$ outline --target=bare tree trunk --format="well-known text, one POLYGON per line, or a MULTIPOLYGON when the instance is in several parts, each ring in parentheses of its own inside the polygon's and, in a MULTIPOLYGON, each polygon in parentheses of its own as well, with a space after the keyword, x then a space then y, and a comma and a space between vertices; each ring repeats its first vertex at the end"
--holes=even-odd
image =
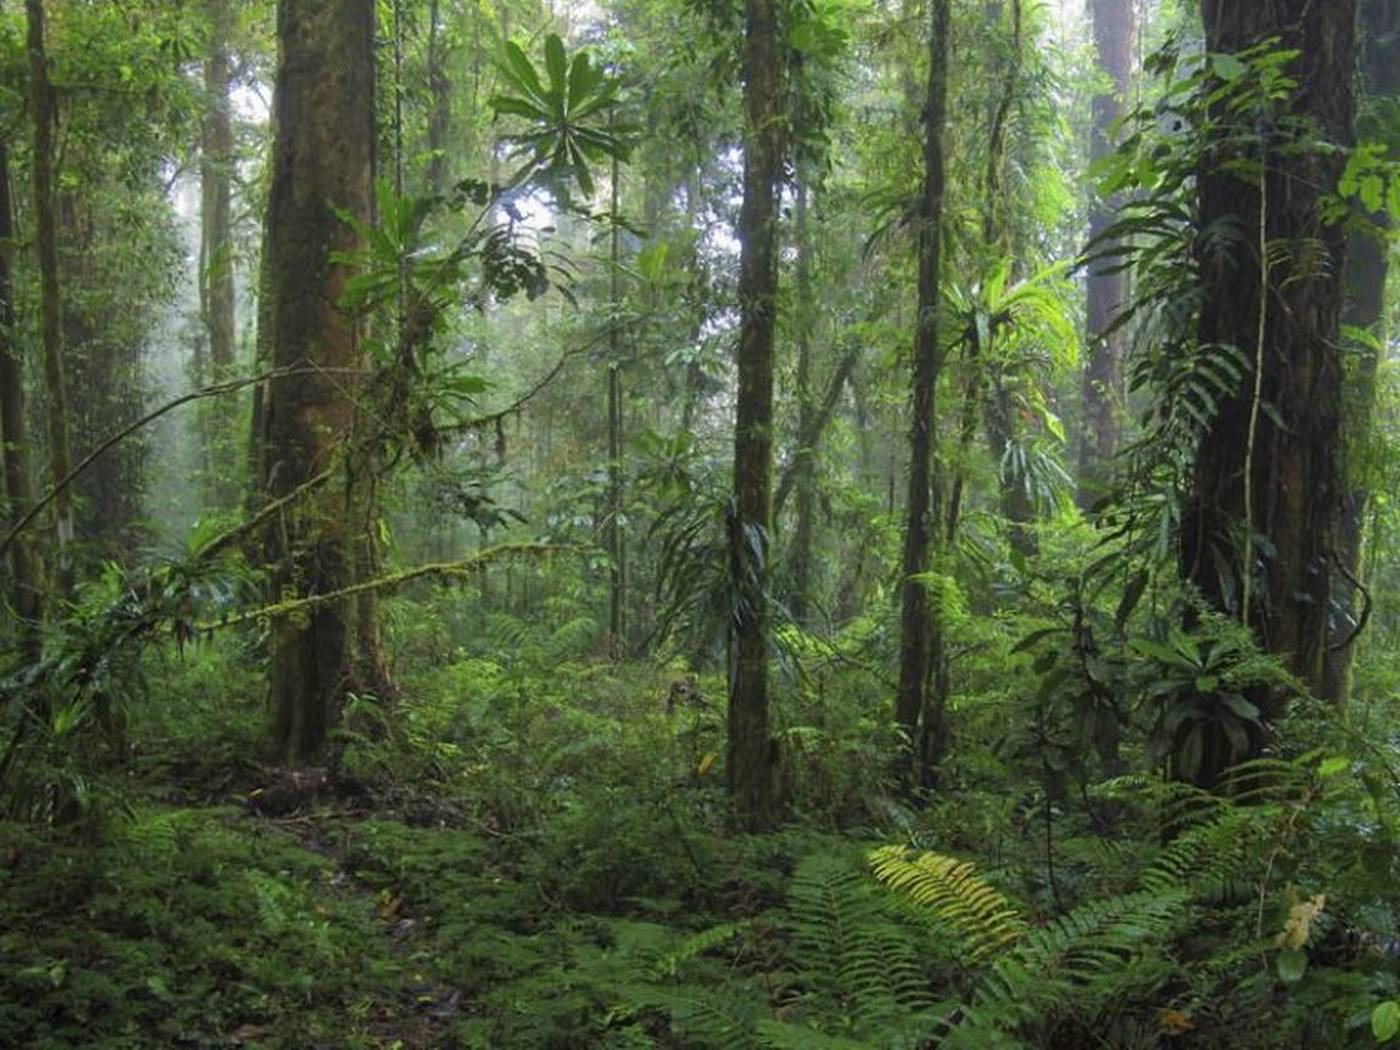
MULTIPOLYGON (((26 0, 28 42, 34 128, 32 168, 36 242, 41 286, 41 327, 49 470, 54 481, 66 477, 71 467, 67 394, 61 334, 61 314, 54 190, 54 135, 58 117, 45 54, 43 0, 26 0)), ((57 583, 60 594, 70 593, 73 583, 70 544, 74 538, 73 509, 70 491, 65 487, 54 500, 56 537, 58 552, 57 583)))
POLYGON ((778 287, 777 209, 784 150, 781 117, 781 71, 784 59, 779 36, 776 0, 746 0, 745 65, 745 150, 744 195, 739 224, 741 254, 738 296, 741 315, 735 433, 734 496, 728 523, 732 603, 728 711, 728 773, 735 825, 745 831, 771 827, 777 816, 776 780, 777 744, 770 736, 767 655, 769 616, 767 599, 772 443, 774 348, 778 287))
POLYGON ((795 319, 797 354, 798 445, 794 459, 795 486, 797 495, 796 516, 791 556, 792 570, 789 603, 793 619, 799 624, 807 623, 811 583, 811 565, 816 495, 815 451, 813 438, 816 410, 812 388, 812 334, 814 315, 811 268, 812 248, 809 225, 809 185, 799 171, 796 190, 795 233, 797 255, 796 266, 796 314, 795 319))
MULTIPOLYGON (((3 451, 5 510, 4 520, 8 526, 31 506, 33 499, 23 381, 23 362, 14 331, 13 286, 10 254, 15 237, 7 143, 0 141, 0 447, 3 451)), ((7 599, 16 615, 22 652, 32 661, 39 656, 38 624, 42 610, 41 573, 36 553, 27 535, 18 536, 10 551, 10 577, 7 599)))
POLYGON ((913 748, 909 785, 927 785, 945 744, 942 705, 927 690, 938 659, 933 646, 935 635, 924 576, 929 570, 933 542, 938 532, 933 480, 936 411, 935 394, 941 365, 937 321, 940 297, 941 233, 944 191, 943 131, 946 115, 949 0, 930 0, 929 71, 923 117, 925 123, 924 180, 919 209, 918 252, 918 310, 912 369, 912 399, 907 518, 902 564, 900 673, 895 718, 913 748))
MULTIPOLYGON (((1332 584, 1340 622, 1330 634, 1321 695, 1342 705, 1350 698, 1357 629, 1356 586, 1352 581, 1359 579, 1363 525, 1370 493, 1359 486, 1343 493, 1336 546, 1337 558, 1342 570, 1332 584)), ((1391 225, 1388 213, 1383 210, 1364 218, 1374 229, 1352 232, 1348 237, 1345 279, 1347 298, 1343 312, 1343 323, 1372 333, 1384 347, 1387 336, 1384 313, 1388 266, 1387 248, 1384 238, 1391 225)), ((1400 0, 1361 0, 1360 35, 1363 89, 1368 100, 1379 102, 1400 96, 1400 0)), ((1366 434, 1372 426, 1380 356, 1371 345, 1359 347, 1359 365, 1347 399, 1345 424, 1356 434, 1366 434)), ((1378 138, 1383 132, 1365 111, 1357 117, 1357 138, 1378 138)))
POLYGON ((620 658, 624 642, 623 619, 624 554, 621 528, 622 508, 622 394, 620 368, 621 363, 619 217, 620 169, 618 158, 614 156, 611 169, 609 358, 606 379, 608 466, 607 523, 605 538, 609 559, 609 655, 614 661, 620 658))
MULTIPOLYGON (((1089 269, 1086 286, 1086 320, 1088 357, 1081 387, 1088 432, 1081 436, 1078 503, 1087 510, 1101 494, 1106 464, 1117 451, 1119 436, 1118 416, 1121 406, 1123 331, 1107 331, 1121 308, 1127 290, 1123 272, 1113 272, 1113 259, 1096 261, 1089 269)), ((1094 35, 1099 64, 1110 77, 1113 89, 1095 96, 1092 106, 1091 161, 1097 161, 1112 151, 1111 130, 1124 111, 1129 87, 1135 29, 1134 0, 1090 0, 1094 35)), ((1090 207, 1089 240, 1094 242, 1114 221, 1116 202, 1095 197, 1090 207)))
MULTIPOLYGON (((1248 232, 1201 259, 1206 291, 1197 333, 1200 345, 1234 345, 1252 363, 1240 393, 1223 403, 1198 448, 1193 485, 1181 526, 1181 571, 1213 606, 1245 619, 1266 649, 1282 656, 1295 674, 1315 690, 1322 685, 1333 548, 1342 477, 1339 432, 1342 392, 1340 325, 1345 244, 1341 226, 1322 224, 1318 198, 1336 185, 1343 157, 1339 151, 1280 152, 1281 140, 1247 147, 1223 138, 1203 161, 1199 180, 1201 228, 1228 226, 1248 232), (1243 178, 1230 167, 1241 160, 1263 167, 1263 179, 1243 178), (1261 258, 1259 240, 1270 248, 1261 258)), ((1299 83, 1280 117, 1311 120, 1326 141, 1345 145, 1352 134, 1355 0, 1279 0, 1265 5, 1204 0, 1202 7, 1208 50, 1234 53, 1274 37, 1300 53, 1289 69, 1299 83)), ((1221 734, 1204 739, 1197 781, 1210 784, 1237 757, 1221 734)), ((1285 696, 1273 693, 1256 697, 1266 723, 1283 713, 1285 696)), ((1253 751, 1263 743, 1263 734, 1254 734, 1253 751)))
MULTIPOLYGON (((266 344, 274 368, 318 365, 328 372, 284 377, 270 382, 260 420, 266 437, 260 480, 268 497, 281 497, 342 458, 355 423, 353 382, 344 372, 362 364, 360 327, 335 305, 350 271, 329 256, 356 247, 354 233, 335 215, 335 207, 367 221, 371 218, 374 168, 374 0, 343 0, 330 6, 317 0, 281 0, 278 7, 279 64, 274 105, 276 128, 265 250, 266 344)), ((275 708, 273 739, 276 756, 289 762, 309 759, 319 751, 336 716, 337 706, 364 659, 355 646, 373 637, 372 625, 358 623, 354 601, 324 604, 303 615, 278 619, 273 628, 270 685, 275 708)), ((273 545, 277 593, 328 593, 350 583, 363 558, 361 531, 369 517, 364 505, 372 480, 357 475, 358 464, 345 464, 346 485, 325 487, 282 522, 273 545)))

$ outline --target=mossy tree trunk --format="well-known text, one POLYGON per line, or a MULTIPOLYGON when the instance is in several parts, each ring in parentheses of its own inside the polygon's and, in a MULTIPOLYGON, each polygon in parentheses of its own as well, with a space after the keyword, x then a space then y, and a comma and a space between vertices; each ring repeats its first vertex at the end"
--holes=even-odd
MULTIPOLYGON (((1345 249, 1343 228, 1321 222, 1320 197, 1336 186, 1344 156, 1328 148, 1283 151, 1279 138, 1257 147, 1252 132, 1240 138, 1223 138, 1204 160, 1199 180, 1200 228, 1237 231, 1223 245, 1218 237, 1200 259, 1205 286, 1198 330, 1199 345, 1232 345, 1252 364, 1240 391, 1222 405, 1198 448, 1191 493, 1182 518, 1181 570, 1211 605, 1246 619, 1264 648, 1281 656, 1292 672, 1313 689, 1322 685, 1335 528, 1342 487, 1340 428, 1342 393, 1340 326, 1345 249), (1263 180, 1230 171, 1241 160, 1263 167, 1263 180), (1260 238, 1269 246, 1261 259, 1260 238)), ((1288 118, 1303 118, 1329 143, 1345 144, 1351 138, 1355 27, 1355 0, 1279 0, 1266 4, 1204 0, 1202 12, 1210 52, 1238 52, 1272 38, 1301 52, 1289 68, 1298 81, 1273 126, 1288 127, 1288 118)), ((1234 757, 1223 734, 1215 734, 1204 746, 1197 780, 1212 783, 1234 757)), ((1274 693, 1257 697, 1266 723, 1284 713, 1284 697, 1274 693)), ((1254 733, 1256 751, 1265 735, 1254 733)))
MULTIPOLYGON (((3 521, 7 527, 33 504, 33 493, 30 470, 28 425, 25 413, 23 362, 14 327, 12 266, 10 254, 15 237, 7 143, 0 141, 0 448, 3 452, 5 511, 3 521)), ((10 578, 4 600, 9 602, 17 620, 22 650, 30 660, 39 657, 37 626, 41 613, 41 575, 36 553, 27 534, 18 536, 10 551, 10 578)))
MULTIPOLYGON (((259 419, 264 442, 258 458, 264 497, 282 497, 325 468, 339 465, 345 480, 304 499, 277 530, 270 549, 278 594, 330 593, 352 583, 369 518, 365 504, 368 481, 345 456, 355 423, 355 374, 363 359, 359 324, 336 305, 349 272, 329 256, 357 246, 353 233, 335 214, 336 208, 367 221, 371 218, 374 168, 374 0, 280 0, 278 14, 279 63, 274 103, 275 139, 266 232, 263 320, 270 330, 259 333, 273 368, 325 370, 277 378, 267 388, 259 419)), ((295 762, 312 759, 322 747, 346 690, 354 687, 366 654, 356 654, 356 644, 373 638, 372 625, 358 624, 356 601, 320 604, 307 612, 277 620, 272 631, 270 688, 274 710, 273 743, 278 759, 295 762)))
MULTIPOLYGON (((1356 607, 1363 525, 1371 494, 1360 485, 1343 492, 1336 547, 1341 569, 1333 583, 1333 596, 1340 614, 1326 653, 1322 695, 1340 704, 1350 699, 1358 614, 1356 607)), ((1357 139, 1376 139, 1386 135, 1373 113, 1400 95, 1400 0, 1362 0, 1359 26, 1364 98, 1357 120, 1357 139)), ((1364 217, 1364 226, 1348 235, 1343 323, 1372 333, 1383 347, 1387 337, 1384 310, 1388 270, 1386 235, 1392 226, 1385 210, 1364 217)), ((1355 372, 1349 387, 1346 409, 1348 427, 1355 435, 1367 435, 1373 422, 1380 356, 1372 345, 1357 347, 1355 372)))
POLYGON ((729 622, 728 773, 735 825, 744 830, 762 830, 776 820, 776 743, 769 734, 767 583, 770 521, 774 358, 778 276, 777 216, 784 147, 781 106, 782 53, 776 0, 747 0, 745 40, 745 143, 744 196, 739 222, 741 254, 738 294, 741 316, 735 434, 734 495, 728 525, 733 611, 729 622))
MULTIPOLYGON (((44 7, 42 0, 26 0, 27 34, 33 128, 32 185, 35 220, 35 243, 38 259, 41 291, 40 312, 44 386, 44 415, 47 431, 49 472, 53 482, 66 477, 71 467, 68 400, 63 354, 54 187, 55 138, 57 111, 45 50, 44 7)), ((74 537, 74 515, 70 487, 64 486, 54 500, 56 544, 58 551, 56 585, 62 595, 72 590, 72 559, 69 547, 74 537)))
POLYGON ((926 579, 941 514, 935 505, 933 475, 936 414, 935 394, 941 365, 937 321, 940 292, 944 182, 943 132, 946 115, 949 0, 930 0, 929 70, 923 116, 925 124, 924 179, 919 205, 918 248, 918 308, 912 367, 910 458, 902 566, 900 667, 895 719, 912 746, 912 761, 908 779, 910 784, 927 784, 944 746, 944 714, 937 690, 928 690, 936 664, 934 653, 935 630, 926 579))

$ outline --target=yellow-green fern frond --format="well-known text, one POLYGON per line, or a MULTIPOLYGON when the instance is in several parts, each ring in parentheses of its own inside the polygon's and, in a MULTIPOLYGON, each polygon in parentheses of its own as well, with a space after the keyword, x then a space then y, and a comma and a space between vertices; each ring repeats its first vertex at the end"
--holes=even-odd
POLYGON ((1019 940, 1025 934, 1026 924, 1013 904, 1000 892, 979 876, 972 864, 949 856, 928 852, 916 855, 902 846, 885 846, 871 852, 870 861, 872 869, 879 880, 905 897, 939 923, 949 928, 961 938, 968 962, 976 963, 996 954, 1019 940))

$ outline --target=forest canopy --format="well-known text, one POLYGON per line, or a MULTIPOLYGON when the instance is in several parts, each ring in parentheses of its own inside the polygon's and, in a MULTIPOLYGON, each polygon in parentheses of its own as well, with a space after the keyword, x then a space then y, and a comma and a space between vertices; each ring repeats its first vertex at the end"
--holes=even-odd
POLYGON ((0 1045, 22 1047, 1355 1047, 1400 1039, 1400 694, 1400 280, 1400 0, 589 0, 0 0, 0 1045))

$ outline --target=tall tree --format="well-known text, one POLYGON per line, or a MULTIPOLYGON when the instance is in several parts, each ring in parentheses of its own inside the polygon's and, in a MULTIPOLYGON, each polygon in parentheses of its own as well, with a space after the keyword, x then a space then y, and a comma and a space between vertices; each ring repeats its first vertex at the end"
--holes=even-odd
MULTIPOLYGON (((1348 393, 1347 423, 1354 434, 1368 433, 1373 417, 1380 357, 1375 347, 1385 343, 1384 307, 1388 270, 1386 237, 1392 227, 1385 209, 1361 216, 1347 238, 1343 323, 1367 332, 1377 343, 1364 342, 1357 347, 1355 374, 1348 393)), ((1393 141, 1398 132, 1377 119, 1400 94, 1400 0, 1361 0, 1359 19, 1363 100, 1357 119, 1357 139, 1389 138, 1393 141)), ((1343 493, 1336 545, 1339 569, 1332 593, 1342 615, 1327 650, 1322 695, 1341 704, 1349 698, 1357 628, 1355 610, 1363 526, 1370 494, 1361 486, 1343 493)))
MULTIPOLYGON (((1328 144, 1347 144, 1352 132, 1355 0, 1279 0, 1259 4, 1206 0, 1201 6, 1209 51, 1233 54, 1275 39, 1298 52, 1287 70, 1297 80, 1271 121, 1239 130, 1218 112, 1218 137, 1204 158, 1198 180, 1200 230, 1233 230, 1229 237, 1203 238, 1200 260, 1204 284, 1197 334, 1200 346, 1232 346, 1251 363, 1241 390, 1222 404, 1197 449, 1192 491, 1182 517, 1182 572, 1214 607, 1236 614, 1253 628, 1263 647, 1282 656, 1296 676, 1313 688, 1321 687, 1335 526, 1341 491, 1339 432, 1342 394, 1340 335, 1345 238, 1341 226, 1322 222, 1320 199, 1338 183, 1342 154, 1321 144, 1300 143, 1299 121, 1328 144)), ((1197 779, 1211 782, 1237 754, 1223 734, 1214 734, 1204 745, 1197 779)), ((1265 723, 1282 712, 1283 697, 1273 693, 1257 698, 1265 723)))
MULTIPOLYGON (((23 362, 15 331, 14 290, 10 253, 14 242, 13 210, 10 195, 10 175, 7 143, 0 141, 0 446, 3 456, 7 525, 30 507, 33 498, 23 380, 23 362)), ((41 609, 41 580, 35 552, 27 536, 19 536, 11 548, 9 601, 20 623, 20 632, 29 658, 37 657, 37 622, 41 609)))
MULTIPOLYGON (((1118 416, 1124 329, 1109 330, 1123 302, 1127 287, 1123 272, 1115 270, 1113 259, 1101 259, 1090 266, 1086 284, 1086 322, 1088 351, 1082 389, 1087 428, 1080 441, 1079 504, 1087 509, 1099 495, 1105 463, 1116 453, 1119 439, 1118 416)), ((1129 86, 1135 30, 1134 0, 1090 0, 1093 31, 1099 65, 1109 78, 1109 89, 1096 94, 1092 102, 1091 161, 1100 159, 1113 150, 1112 127, 1124 112, 1129 86)), ((1094 242, 1113 224, 1116 202, 1095 196, 1090 206, 1089 241, 1094 242)))
POLYGON ((732 503, 727 524, 733 608, 729 627, 728 773, 736 826, 755 831, 771 825, 776 817, 776 743, 769 737, 767 566, 770 528, 774 358, 778 276, 777 223, 779 187, 783 169, 784 139, 780 107, 783 52, 779 34, 777 0, 746 0, 744 59, 745 155, 743 200, 738 229, 741 251, 738 297, 741 311, 732 503))
MULTIPOLYGON (((362 364, 360 325, 336 305, 350 272, 330 256, 357 247, 352 229, 337 217, 336 209, 367 222, 371 218, 374 168, 375 3, 371 0, 280 0, 277 27, 280 54, 274 102, 275 137, 264 263, 266 346, 275 369, 296 371, 270 382, 262 409, 261 482, 268 497, 286 496, 325 470, 338 470, 345 484, 323 486, 300 502, 274 552, 276 592, 327 595, 342 589, 354 578, 365 514, 363 486, 342 453, 355 423, 353 374, 362 364)), ((355 644, 367 635, 356 619, 357 602, 331 600, 277 621, 272 634, 270 690, 275 704, 274 745, 279 758, 295 761, 313 757, 323 743, 338 701, 354 682, 359 660, 355 644)))
POLYGON ((233 12, 230 0, 206 0, 206 13, 209 25, 208 45, 204 60, 205 116, 202 132, 201 177, 201 262, 200 287, 203 318, 209 340, 210 356, 215 378, 225 378, 232 367, 236 342, 234 283, 231 228, 233 158, 233 135, 230 91, 232 80, 230 45, 233 12))
MULTIPOLYGON (((38 258, 41 292, 40 310, 48 461, 51 478, 55 485, 67 477, 71 468, 68 403, 63 356, 54 187, 56 101, 48 73, 43 0, 26 0, 28 57, 30 67, 33 126, 32 185, 35 220, 35 242, 38 258)), ((53 502, 58 553, 58 585, 61 592, 70 591, 72 584, 71 552, 67 549, 74 537, 73 510, 70 488, 63 486, 53 502)))
POLYGON ((923 118, 925 123, 924 176, 918 211, 918 308, 912 366, 910 460, 902 566, 900 670, 895 717, 914 750, 910 783, 926 782, 943 746, 943 712, 940 698, 927 689, 933 669, 933 631, 926 578, 940 514, 934 500, 935 393, 941 364, 938 337, 944 184, 943 129, 946 115, 949 0, 930 0, 929 67, 923 118))
POLYGON ((792 571, 790 607, 794 620, 800 624, 807 623, 811 583, 811 567, 816 497, 816 473, 815 434, 816 407, 812 385, 812 341, 815 304, 813 300, 812 261, 812 243, 809 212, 810 180, 804 171, 798 170, 795 209, 796 272, 796 313, 794 319, 797 355, 796 393, 798 402, 798 442, 794 462, 797 503, 791 557, 792 571))

